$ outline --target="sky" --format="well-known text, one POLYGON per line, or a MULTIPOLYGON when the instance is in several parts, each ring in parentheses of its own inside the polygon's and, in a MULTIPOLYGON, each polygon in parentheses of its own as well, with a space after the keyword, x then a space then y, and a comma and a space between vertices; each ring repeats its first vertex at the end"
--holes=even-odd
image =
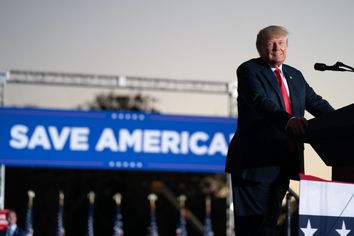
MULTIPOLYGON (((236 80, 235 69, 244 61, 258 56, 255 46, 256 35, 259 30, 269 25, 282 25, 290 31, 287 63, 301 70, 310 85, 337 109, 354 102, 354 74, 350 72, 314 71, 313 66, 317 62, 333 65, 337 60, 354 68, 354 13, 354 0, 331 1, 327 0, 297 1, 283 0, 257 1, 223 0, 219 1, 207 0, 177 1, 155 0, 99 0, 33 0, 29 1, 15 0, 0 0, 0 69, 7 70, 11 69, 41 71, 136 76, 155 78, 232 82, 236 80)), ((5 105, 37 104, 44 106, 57 108, 74 107, 90 98, 101 90, 87 89, 6 85, 5 105)), ((162 112, 171 113, 217 115, 228 115, 228 100, 226 96, 212 95, 164 93, 154 92, 159 100, 158 107, 162 112)), ((330 171, 309 147, 307 151, 307 173, 328 178, 330 171)))

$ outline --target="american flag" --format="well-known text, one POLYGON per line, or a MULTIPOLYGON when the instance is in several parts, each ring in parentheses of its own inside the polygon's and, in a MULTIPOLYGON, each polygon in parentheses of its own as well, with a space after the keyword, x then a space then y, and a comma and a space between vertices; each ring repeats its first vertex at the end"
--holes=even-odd
POLYGON ((26 213, 26 217, 25 226, 26 236, 33 236, 33 212, 32 214, 33 208, 33 199, 35 196, 35 194, 32 190, 28 191, 28 197, 29 197, 28 201, 28 205, 26 213))
POLYGON ((157 196, 154 194, 149 194, 148 197, 150 204, 150 224, 149 226, 147 235, 150 236, 158 236, 158 230, 156 216, 156 204, 157 196))
POLYGON ((312 236, 345 236, 354 235, 354 184, 328 181, 316 177, 305 175, 301 175, 300 186, 299 226, 299 235, 312 236))
POLYGON ((177 225, 176 232, 176 236, 187 236, 186 221, 186 211, 185 206, 186 196, 182 195, 181 194, 178 198, 179 203, 180 207, 180 214, 179 219, 177 225))
POLYGON ((87 236, 94 236, 94 209, 95 193, 91 191, 88 195, 89 201, 88 217, 87 226, 87 236))
POLYGON ((60 192, 59 195, 59 203, 57 215, 57 236, 65 236, 64 219, 64 196, 63 192, 60 192))
POLYGON ((188 234, 187 235, 186 224, 186 220, 184 215, 182 214, 181 213, 179 219, 178 224, 176 230, 176 236, 187 236, 188 234))
POLYGON ((211 212, 211 201, 210 197, 207 197, 206 200, 205 220, 204 225, 204 236, 213 236, 214 234, 212 229, 211 212))
POLYGON ((122 218, 123 218, 121 210, 121 202, 122 198, 121 194, 118 193, 114 195, 113 199, 115 200, 116 204, 116 212, 114 224, 113 231, 113 236, 124 236, 123 225, 122 218))

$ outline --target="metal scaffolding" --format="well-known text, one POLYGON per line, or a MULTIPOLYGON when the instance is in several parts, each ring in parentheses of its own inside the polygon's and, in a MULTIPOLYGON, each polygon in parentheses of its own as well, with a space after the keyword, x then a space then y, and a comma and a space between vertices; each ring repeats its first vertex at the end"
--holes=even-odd
POLYGON ((231 84, 225 82, 182 80, 171 79, 151 78, 127 76, 101 75, 72 73, 60 73, 46 72, 32 71, 10 70, 8 73, 7 83, 35 84, 46 85, 76 86, 87 87, 106 87, 113 88, 111 87, 130 89, 163 90, 164 91, 190 92, 207 93, 231 94, 230 87, 231 89, 231 84))

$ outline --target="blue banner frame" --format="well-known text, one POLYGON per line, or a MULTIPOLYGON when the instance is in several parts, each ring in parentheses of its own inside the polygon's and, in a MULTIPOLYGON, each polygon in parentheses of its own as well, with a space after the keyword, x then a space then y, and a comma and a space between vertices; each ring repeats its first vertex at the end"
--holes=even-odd
POLYGON ((9 166, 71 168, 129 170, 169 171, 186 172, 208 172, 219 173, 224 172, 227 148, 230 140, 236 129, 236 119, 227 117, 190 116, 174 115, 165 115, 150 113, 119 111, 90 111, 14 108, 0 108, 0 163, 9 166))

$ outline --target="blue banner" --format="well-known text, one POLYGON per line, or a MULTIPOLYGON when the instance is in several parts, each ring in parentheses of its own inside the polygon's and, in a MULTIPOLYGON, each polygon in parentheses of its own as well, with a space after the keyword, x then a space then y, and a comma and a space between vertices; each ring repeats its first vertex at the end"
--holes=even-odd
POLYGON ((62 168, 79 168, 168 171, 197 172, 223 172, 225 163, 228 144, 236 128, 236 120, 231 118, 223 117, 164 115, 149 113, 118 111, 91 111, 36 109, 8 108, 0 108, 0 163, 9 166, 49 167, 62 168))

